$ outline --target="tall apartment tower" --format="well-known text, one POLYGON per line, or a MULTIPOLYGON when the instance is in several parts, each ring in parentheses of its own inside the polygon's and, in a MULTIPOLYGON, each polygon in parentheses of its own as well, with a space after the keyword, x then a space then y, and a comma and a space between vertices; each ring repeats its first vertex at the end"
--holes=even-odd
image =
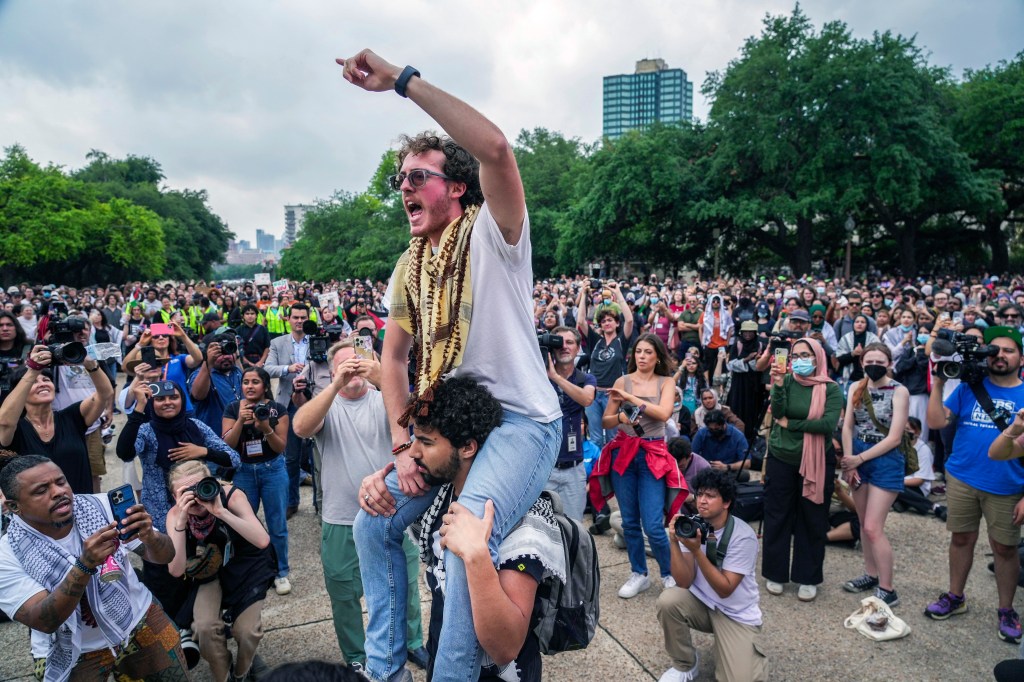
POLYGON ((306 212, 313 207, 310 205, 285 205, 285 223, 284 240, 285 246, 290 246, 295 240, 298 232, 301 227, 306 212))
POLYGON ((693 84, 682 69, 670 69, 663 59, 644 59, 637 62, 634 74, 605 76, 603 80, 603 135, 614 140, 630 130, 644 130, 655 122, 672 123, 693 120, 693 84))

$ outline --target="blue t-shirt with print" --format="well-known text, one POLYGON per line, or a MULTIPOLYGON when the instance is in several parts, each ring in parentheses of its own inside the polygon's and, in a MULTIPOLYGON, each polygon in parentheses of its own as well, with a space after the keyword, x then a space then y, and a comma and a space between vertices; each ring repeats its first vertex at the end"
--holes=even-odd
MULTIPOLYGON (((991 444, 999 435, 999 430, 979 404, 970 388, 964 384, 959 384, 946 400, 944 404, 953 414, 957 428, 952 450, 945 464, 946 471, 959 480, 983 492, 1000 495, 1012 495, 1024 492, 1024 468, 1014 462, 993 460, 988 457, 988 451, 991 444)), ((1004 409, 1011 415, 1024 406, 1024 384, 1013 388, 998 387, 986 378, 984 385, 996 406, 1004 409)))

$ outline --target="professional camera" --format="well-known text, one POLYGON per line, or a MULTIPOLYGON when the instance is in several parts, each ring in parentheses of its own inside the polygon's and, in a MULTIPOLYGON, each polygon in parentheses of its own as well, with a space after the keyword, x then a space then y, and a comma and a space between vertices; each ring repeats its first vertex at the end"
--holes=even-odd
POLYGON ((698 529, 700 531, 702 544, 706 543, 708 537, 713 531, 711 525, 699 515, 682 515, 678 517, 675 523, 675 531, 678 536, 685 538, 691 538, 696 537, 698 529))
POLYGON ((538 335, 538 341, 541 352, 544 368, 548 368, 550 352, 560 350, 564 345, 564 339, 559 335, 546 332, 538 335))
POLYGON ((265 421, 269 419, 271 415, 270 407, 265 403, 260 403, 253 408, 253 414, 256 420, 261 421, 265 421))
MULTIPOLYGON (((307 336, 309 341, 308 360, 314 362, 319 362, 323 363, 327 362, 327 352, 332 342, 330 335, 326 329, 322 330, 315 321, 310 320, 306 320, 302 326, 303 333, 307 336)), ((334 327, 338 325, 330 325, 334 327)))
POLYGON ((770 334, 769 347, 772 351, 779 348, 787 348, 791 346, 793 341, 803 338, 804 333, 786 330, 778 330, 770 334))
POLYGON ((64 320, 52 322, 51 328, 51 339, 53 343, 46 345, 52 356, 51 364, 55 366, 60 364, 73 365, 81 364, 87 358, 87 352, 85 347, 82 343, 75 341, 75 334, 85 330, 85 321, 75 316, 64 320))
POLYGON ((945 360, 935 363, 934 374, 945 379, 959 379, 968 384, 979 384, 988 374, 987 358, 998 355, 998 347, 982 344, 975 336, 959 333, 943 328, 937 332, 937 337, 932 344, 932 352, 936 355, 946 357, 959 355, 961 360, 945 360))
POLYGON ((238 352, 239 348, 236 337, 232 335, 226 335, 225 339, 219 342, 221 354, 228 355, 236 354, 238 352))
POLYGON ((209 476, 202 479, 192 486, 186 489, 193 492, 198 500, 206 502, 210 502, 217 498, 221 491, 221 486, 218 480, 214 476, 209 476))

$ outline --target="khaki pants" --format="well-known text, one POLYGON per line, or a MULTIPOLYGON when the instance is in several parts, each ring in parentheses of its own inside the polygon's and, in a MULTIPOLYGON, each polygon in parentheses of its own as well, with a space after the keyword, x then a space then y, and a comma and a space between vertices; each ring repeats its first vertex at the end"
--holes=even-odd
POLYGON ((741 681, 746 682, 760 682, 768 679, 767 658, 760 649, 759 640, 761 628, 738 623, 716 609, 710 609, 687 589, 677 587, 664 590, 657 600, 657 614, 663 630, 666 650, 672 660, 673 667, 684 672, 693 668, 697 661, 697 653, 692 644, 691 628, 714 635, 714 650, 716 661, 715 679, 721 682, 741 681))
MULTIPOLYGON (((231 664, 231 656, 226 644, 225 624, 221 618, 222 589, 219 580, 214 580, 199 587, 193 611, 193 628, 202 657, 208 662, 213 679, 217 682, 227 680, 231 664)), ((257 647, 263 636, 261 617, 263 600, 259 600, 248 607, 240 614, 231 626, 232 636, 236 641, 238 649, 234 669, 236 674, 240 675, 248 672, 256 652, 257 647)))

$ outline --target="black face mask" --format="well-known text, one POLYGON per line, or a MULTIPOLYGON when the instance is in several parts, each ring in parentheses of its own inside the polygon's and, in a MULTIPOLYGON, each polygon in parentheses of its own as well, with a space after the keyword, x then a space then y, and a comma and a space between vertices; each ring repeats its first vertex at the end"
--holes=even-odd
POLYGON ((885 366, 877 365, 868 365, 863 367, 864 373, 873 381, 878 381, 884 377, 887 373, 887 369, 885 366))
POLYGON ((716 439, 722 439, 725 435, 725 429, 713 429, 709 428, 709 432, 711 436, 716 439))

